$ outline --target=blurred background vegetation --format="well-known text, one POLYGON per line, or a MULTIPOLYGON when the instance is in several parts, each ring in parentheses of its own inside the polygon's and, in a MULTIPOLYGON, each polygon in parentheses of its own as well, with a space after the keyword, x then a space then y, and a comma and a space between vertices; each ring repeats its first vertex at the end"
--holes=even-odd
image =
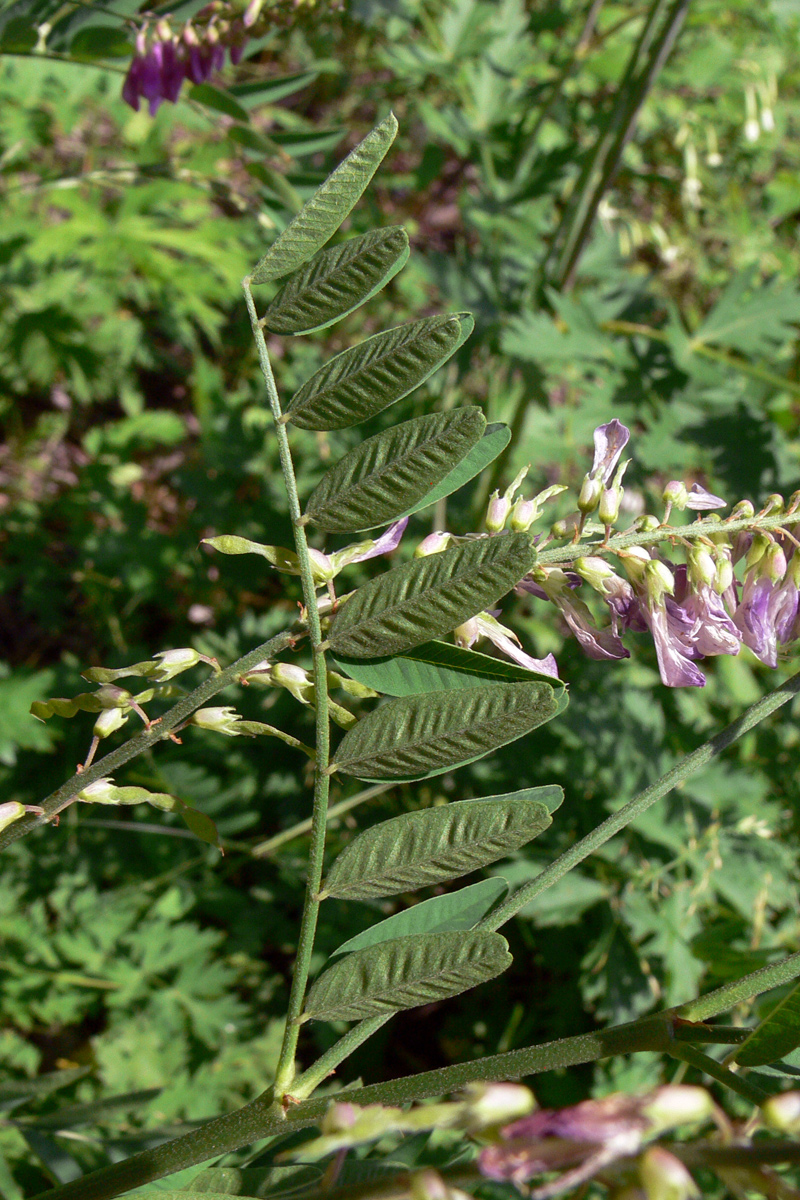
MULTIPOLYGON (((800 250, 800 19, 791 0, 636 4, 623 0, 354 0, 274 5, 239 66, 150 117, 118 98, 130 51, 121 18, 141 11, 135 2, 60 5, 42 51, 43 0, 0 7, 0 420, 0 787, 3 799, 34 803, 72 773, 91 740, 91 717, 42 725, 27 714, 31 701, 81 690, 80 671, 190 644, 226 664, 292 621, 300 591, 293 582, 198 547, 200 538, 226 532, 284 545, 290 535, 273 437, 238 283, 324 174, 391 106, 400 120, 399 140, 347 232, 402 222, 413 241, 409 267, 363 309, 319 336, 275 341, 276 367, 284 397, 328 356, 382 327, 439 310, 473 310, 477 330, 457 358, 383 422, 468 402, 515 429, 511 450, 484 479, 413 522, 417 539, 445 522, 457 533, 478 528, 489 491, 530 461, 533 490, 584 475, 594 426, 616 415, 633 429, 630 504, 650 511, 667 479, 698 479, 732 502, 791 493, 800 482, 800 250)), ((10 1081, 71 1070, 77 1102, 150 1089, 132 1113, 109 1110, 106 1141, 55 1139, 42 1122, 0 1129, 0 1196, 12 1200, 161 1138, 165 1130, 227 1110, 263 1090, 274 1064, 302 896, 305 841, 285 834, 310 814, 304 767, 292 750, 191 731, 120 773, 116 781, 171 792, 213 816, 227 849, 224 859, 161 812, 72 807, 58 828, 42 828, 6 852, 0 886, 0 1060, 10 1081)), ((749 737, 523 912, 509 932, 515 967, 491 988, 398 1016, 346 1066, 342 1078, 371 1081, 622 1021, 747 972, 799 947, 797 724, 788 713, 749 737)), ((664 690, 644 637, 627 663, 593 664, 563 637, 553 610, 519 599, 504 611, 532 653, 555 651, 572 696, 567 715, 523 742, 454 775, 373 795, 333 824, 333 850, 357 827, 408 809, 541 783, 561 782, 567 797, 548 834, 496 872, 518 884, 777 681, 748 653, 711 661, 703 691, 664 690)), ((560 1103, 673 1079, 674 1069, 642 1056, 537 1079, 540 1101, 560 1103)), ((345 938, 418 897, 382 903, 324 905, 317 966, 345 938)), ((314 434, 293 432, 302 496, 361 433, 314 434)), ((250 689, 223 698, 308 740, 311 719, 287 694, 250 689)), ((301 1045, 304 1061, 337 1031, 312 1025, 301 1045)), ((334 803, 358 791, 346 780, 334 789, 334 803)), ((165 6, 183 20, 199 5, 165 6)))

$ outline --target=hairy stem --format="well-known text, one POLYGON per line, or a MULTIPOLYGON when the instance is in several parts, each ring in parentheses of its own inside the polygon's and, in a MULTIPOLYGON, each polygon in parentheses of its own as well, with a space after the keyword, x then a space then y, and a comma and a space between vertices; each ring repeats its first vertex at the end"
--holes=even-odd
POLYGON ((299 1100, 306 1099, 324 1080, 334 1073, 337 1067, 354 1051, 390 1020, 394 1013, 387 1013, 362 1020, 352 1028, 302 1074, 295 1081, 292 1087, 292 1098, 299 1100))
POLYGON ((163 740, 209 700, 262 662, 274 658, 284 650, 293 646, 297 636, 287 631, 260 645, 219 673, 212 675, 185 697, 148 729, 131 738, 124 744, 95 762, 85 771, 76 774, 58 789, 40 802, 44 815, 24 817, 0 832, 0 851, 36 827, 46 823, 71 804, 80 791, 100 778, 112 775, 115 770, 163 740))
POLYGON ((675 1043, 669 1051, 671 1056, 690 1065, 719 1082, 755 1105, 760 1105, 768 1098, 768 1094, 744 1077, 735 1073, 697 1049, 685 1043, 675 1043))
MULTIPOLYGON (((613 814, 548 866, 534 879, 517 890, 499 907, 481 921, 478 927, 496 931, 524 907, 628 825, 692 774, 716 757, 735 741, 800 692, 800 671, 751 707, 739 718, 697 749, 680 760, 672 769, 613 814)), ((692 1009, 691 1013, 681 1010, 681 1015, 697 1020, 714 1013, 692 1009)))
POLYGON ((329 764, 330 736, 327 671, 316 592, 291 453, 264 333, 260 325, 248 278, 242 283, 274 425, 294 536, 313 657, 316 719, 316 759, 314 769, 314 791, 305 897, 283 1040, 276 1070, 274 1094, 279 1101, 289 1091, 295 1072, 295 1056, 299 1033, 298 1020, 302 1012, 319 912, 318 894, 321 887, 330 780, 326 770, 329 764))

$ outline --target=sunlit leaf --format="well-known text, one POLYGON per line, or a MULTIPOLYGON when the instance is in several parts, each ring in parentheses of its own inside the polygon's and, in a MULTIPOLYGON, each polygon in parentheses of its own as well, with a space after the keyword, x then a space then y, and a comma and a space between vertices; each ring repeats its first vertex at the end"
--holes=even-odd
POLYGON ((433 413, 399 424, 368 439, 347 454, 327 472, 309 499, 305 514, 317 525, 332 532, 345 532, 368 529, 390 522, 418 498, 428 493, 435 484, 450 473, 481 437, 486 421, 478 407, 467 407, 446 413, 433 413))
POLYGON ((497 934, 480 930, 429 934, 394 939, 351 954, 330 966, 309 990, 302 1020, 356 1020, 419 1006, 456 995, 502 973, 512 961, 505 939, 497 934))
POLYGON ((437 896, 416 904, 370 927, 338 947, 333 955, 353 952, 398 937, 429 933, 471 929, 481 920, 508 891, 508 884, 500 877, 483 880, 453 892, 437 896))
POLYGON ((245 107, 252 108, 262 104, 272 104, 309 86, 318 76, 319 72, 312 70, 267 79, 259 81, 235 84, 230 87, 229 92, 245 107))
POLYGON ((463 313, 430 317, 390 329, 352 347, 335 357, 313 375, 294 395, 286 411, 287 416, 295 425, 316 430, 327 430, 354 425, 380 412, 418 387, 462 345, 475 326, 471 315, 463 313))
POLYGON ((491 682, 528 682, 537 677, 530 670, 513 662, 461 648, 447 642, 431 641, 404 651, 401 655, 362 659, 334 655, 334 660, 338 668, 355 680, 385 695, 404 696, 439 690, 483 686, 491 682))
POLYGON ((509 800, 491 798, 464 801, 405 813, 367 829, 348 844, 334 862, 323 884, 321 895, 344 899, 367 899, 409 891, 453 879, 494 862, 535 838, 552 823, 548 807, 536 800, 509 800))
POLYGON ((377 125, 324 182, 275 241, 256 266, 250 278, 253 284, 263 283, 289 274, 311 258, 330 238, 343 222, 366 188, 389 148, 397 131, 397 119, 391 114, 377 125))
POLYGON ((193 85, 188 92, 188 98, 209 108, 246 124, 249 120, 248 113, 231 94, 219 88, 207 83, 193 85))
POLYGON ((417 779, 439 774, 448 769, 471 762, 531 731, 557 714, 559 703, 553 688, 544 683, 497 684, 465 690, 432 693, 390 700, 362 718, 343 738, 336 751, 331 769, 366 779, 417 779))
POLYGON ((735 1056, 736 1062, 742 1066, 758 1066, 777 1062, 800 1046, 800 983, 794 987, 752 1032, 747 1039, 737 1050, 735 1056))
POLYGON ((428 492, 425 497, 404 511, 400 516, 409 516, 452 494, 481 473, 507 446, 511 437, 511 430, 503 423, 492 423, 487 426, 482 436, 458 465, 443 479, 428 492))
POLYGON ((491 607, 532 569, 537 553, 527 534, 507 534, 460 543, 438 554, 411 561, 373 578, 355 592, 334 619, 329 636, 330 645, 335 654, 356 658, 374 658, 398 653, 453 630, 473 616, 491 607))

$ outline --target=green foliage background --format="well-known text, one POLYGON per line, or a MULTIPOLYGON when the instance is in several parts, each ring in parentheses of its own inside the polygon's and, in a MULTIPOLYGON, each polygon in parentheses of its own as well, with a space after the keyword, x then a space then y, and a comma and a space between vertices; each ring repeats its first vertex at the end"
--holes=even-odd
MULTIPOLYGON (((697 1, 643 111, 571 287, 559 286, 547 248, 638 33, 639 4, 607 3, 579 56, 584 5, 513 0, 353 0, 340 9, 300 6, 224 82, 269 84, 239 118, 188 99, 149 118, 122 105, 114 64, 35 59, 18 53, 7 25, 0 58, 0 417, 0 787, 3 799, 34 803, 70 774, 89 746, 90 718, 42 726, 27 715, 31 700, 78 691, 82 669, 135 662, 161 649, 190 645, 227 663, 291 621, 300 590, 237 559, 215 560, 198 542, 222 531, 280 545, 289 531, 274 444, 238 282, 334 162, 392 106, 401 130, 386 167, 350 221, 349 233, 403 223, 414 247, 408 268, 362 310, 319 336, 275 341, 284 397, 330 355, 385 326, 436 311, 474 311, 477 331, 452 363, 401 404, 403 418, 468 402, 515 429, 511 450, 486 477, 447 503, 446 522, 457 533, 477 528, 489 491, 530 461, 534 487, 581 480, 595 425, 616 415, 633 429, 630 481, 649 510, 667 479, 698 478, 731 501, 792 492, 800 481, 798 218, 800 214, 800 25, 791 4, 697 1), (764 93, 775 80, 774 127, 746 137, 745 91, 764 93)), ((166 813, 78 809, 8 850, 0 883, 1 1061, 10 1079, 86 1066, 69 1094, 77 1101, 153 1088, 131 1115, 110 1111, 111 1142, 63 1143, 21 1124, 0 1131, 0 1195, 10 1200, 147 1142, 148 1131, 221 1113, 261 1091, 274 1065, 302 896, 303 838, 288 839, 255 858, 252 849, 309 816, 304 766, 292 751, 189 731, 116 779, 175 794, 215 818, 227 856, 198 844, 166 813)), ((348 1065, 346 1078, 380 1079, 628 1019, 748 972, 799 946, 797 724, 789 715, 756 732, 526 910, 509 933, 516 964, 489 989, 397 1017, 348 1065)), ((664 690, 645 639, 624 664, 591 664, 560 632, 553 608, 509 600, 504 613, 535 653, 555 651, 572 698, 566 715, 524 741, 454 775, 386 791, 334 824, 333 850, 360 824, 448 800, 558 781, 567 793, 550 832, 495 871, 517 885, 775 682, 751 656, 713 660, 703 692, 664 690)), ((659 1066, 645 1057, 539 1079, 540 1100, 559 1103, 662 1080, 659 1066)), ((330 903, 323 907, 318 963, 347 938, 411 900, 330 903)), ((302 496, 362 432, 316 434, 293 432, 302 496)), ((225 700, 308 741, 311 719, 285 693, 250 690, 225 700)), ((432 528, 430 511, 412 519, 419 539, 432 528)), ((304 1038, 334 1039, 334 1029, 314 1026, 304 1038)), ((333 802, 358 790, 343 780, 333 802)))

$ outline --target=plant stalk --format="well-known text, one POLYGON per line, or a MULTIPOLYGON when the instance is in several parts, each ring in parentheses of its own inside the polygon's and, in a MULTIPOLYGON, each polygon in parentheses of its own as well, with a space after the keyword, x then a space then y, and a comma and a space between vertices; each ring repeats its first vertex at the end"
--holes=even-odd
POLYGON ((280 1101, 289 1090, 295 1074, 295 1057, 299 1033, 299 1018, 302 1012, 316 930, 320 902, 317 898, 321 885, 326 832, 330 779, 327 771, 330 755, 330 733, 327 670, 316 592, 289 442, 263 330, 260 326, 248 276, 242 283, 274 425, 300 569, 300 576, 313 658, 316 722, 316 758, 314 766, 314 792, 306 889, 283 1039, 273 1089, 275 1099, 280 1101))

